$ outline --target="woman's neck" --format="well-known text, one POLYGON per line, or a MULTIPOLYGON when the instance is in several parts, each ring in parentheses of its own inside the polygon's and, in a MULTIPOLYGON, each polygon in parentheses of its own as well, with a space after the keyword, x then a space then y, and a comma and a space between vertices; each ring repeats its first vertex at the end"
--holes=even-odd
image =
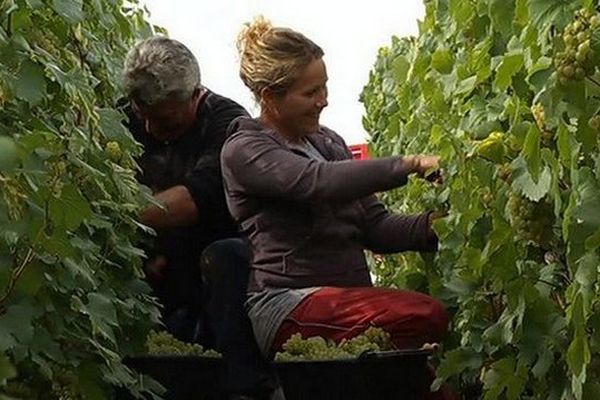
POLYGON ((259 117, 259 121, 269 128, 275 131, 278 135, 282 136, 285 140, 291 143, 299 143, 302 141, 303 135, 292 132, 283 125, 277 122, 270 118, 268 114, 261 112, 259 117))

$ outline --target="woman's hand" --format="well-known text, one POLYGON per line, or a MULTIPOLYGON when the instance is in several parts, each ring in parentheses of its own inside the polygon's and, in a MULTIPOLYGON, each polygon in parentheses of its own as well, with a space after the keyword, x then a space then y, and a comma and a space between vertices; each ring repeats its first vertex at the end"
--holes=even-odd
POLYGON ((412 156, 403 157, 405 161, 411 164, 411 171, 416 174, 420 177, 436 183, 441 183, 442 179, 442 176, 440 172, 439 164, 440 156, 420 155, 414 155, 412 156))

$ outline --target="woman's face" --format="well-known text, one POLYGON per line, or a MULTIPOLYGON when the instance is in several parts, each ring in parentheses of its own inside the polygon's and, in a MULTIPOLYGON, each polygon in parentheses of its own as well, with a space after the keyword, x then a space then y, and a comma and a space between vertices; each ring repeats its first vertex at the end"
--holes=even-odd
POLYGON ((284 95, 273 95, 270 101, 271 109, 267 111, 269 119, 282 134, 293 140, 308 135, 317 131, 319 127, 319 119, 321 111, 328 105, 327 98, 327 75, 325 65, 322 59, 314 59, 306 68, 284 95))

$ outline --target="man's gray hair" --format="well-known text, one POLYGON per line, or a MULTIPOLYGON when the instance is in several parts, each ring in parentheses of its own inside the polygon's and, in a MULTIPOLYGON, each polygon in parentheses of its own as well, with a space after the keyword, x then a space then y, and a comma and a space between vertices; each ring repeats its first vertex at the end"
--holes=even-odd
POLYGON ((191 98, 193 91, 201 85, 199 64, 191 51, 183 44, 175 40, 162 36, 154 36, 138 43, 129 52, 126 59, 122 78, 123 88, 128 97, 139 103, 150 106, 165 100, 176 100, 183 101, 191 98))

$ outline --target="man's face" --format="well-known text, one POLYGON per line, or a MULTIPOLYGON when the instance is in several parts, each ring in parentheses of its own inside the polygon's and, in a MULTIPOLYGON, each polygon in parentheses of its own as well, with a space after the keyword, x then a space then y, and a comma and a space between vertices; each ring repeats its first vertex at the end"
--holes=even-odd
POLYGON ((188 100, 164 100, 151 106, 142 105, 132 102, 134 113, 144 122, 145 130, 156 139, 163 141, 175 139, 185 133, 195 123, 197 107, 201 92, 198 88, 188 100))
POLYGON ((303 72, 287 91, 283 96, 275 98, 273 102, 277 110, 276 114, 270 116, 284 132, 281 132, 292 138, 299 138, 317 131, 319 127, 319 120, 321 112, 327 105, 327 75, 325 65, 322 59, 315 59, 307 66, 303 72))

